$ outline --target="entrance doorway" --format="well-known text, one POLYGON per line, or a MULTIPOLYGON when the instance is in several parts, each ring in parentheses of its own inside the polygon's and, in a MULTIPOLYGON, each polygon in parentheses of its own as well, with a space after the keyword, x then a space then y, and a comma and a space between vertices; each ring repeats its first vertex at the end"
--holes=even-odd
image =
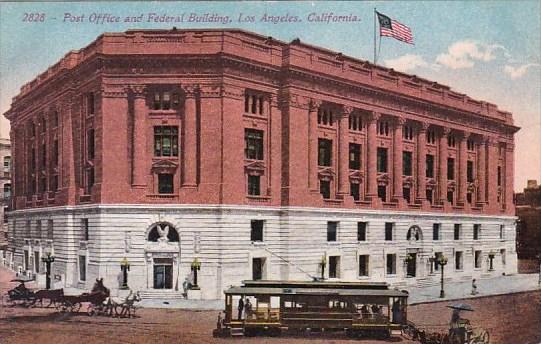
POLYGON ((406 260, 407 264, 406 268, 407 272, 407 277, 415 277, 416 275, 416 258, 417 254, 415 253, 408 253, 408 259, 406 260))
POLYGON ((173 271, 173 262, 171 258, 155 258, 154 261, 153 270, 154 282, 153 289, 172 289, 173 271))

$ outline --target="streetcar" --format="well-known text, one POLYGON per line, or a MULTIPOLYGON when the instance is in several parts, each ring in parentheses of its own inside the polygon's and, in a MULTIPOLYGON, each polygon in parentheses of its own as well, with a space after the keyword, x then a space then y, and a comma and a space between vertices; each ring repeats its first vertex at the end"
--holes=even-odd
POLYGON ((388 284, 377 282, 281 281, 259 280, 257 281, 243 281, 241 286, 233 286, 225 291, 225 310, 218 317, 217 327, 212 334, 217 337, 236 336, 250 336, 261 335, 278 336, 287 331, 307 331, 312 332, 345 331, 349 336, 356 337, 372 336, 383 338, 389 337, 395 331, 400 331, 403 325, 407 323, 407 307, 408 291, 391 289, 388 284))

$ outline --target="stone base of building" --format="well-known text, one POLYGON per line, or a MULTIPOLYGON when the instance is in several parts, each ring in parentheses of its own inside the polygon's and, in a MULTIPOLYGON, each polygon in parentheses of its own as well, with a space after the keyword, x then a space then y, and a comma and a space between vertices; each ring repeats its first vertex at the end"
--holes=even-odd
MULTIPOLYGON (((515 218, 506 216, 459 215, 434 213, 280 207, 206 206, 173 205, 169 206, 101 205, 97 206, 63 207, 15 211, 9 214, 9 249, 2 253, 3 264, 18 272, 41 276, 45 273, 45 265, 40 259, 48 254, 54 255, 51 274, 54 288, 76 288, 89 291, 97 278, 102 278, 114 296, 118 295, 122 280, 121 260, 129 263, 128 284, 132 290, 139 290, 155 297, 188 293, 194 262, 200 265, 198 280, 202 299, 223 299, 223 290, 242 281, 257 278, 279 280, 308 280, 322 276, 326 279, 346 281, 383 281, 402 288, 438 284, 441 277, 439 267, 435 266, 433 257, 439 252, 449 259, 444 271, 444 278, 449 281, 459 281, 518 273, 515 246, 515 218), (473 225, 480 225, 475 239, 473 225), (439 224, 439 230, 434 229, 434 224, 439 224)), ((44 278, 38 277, 38 284, 44 284, 44 278)))

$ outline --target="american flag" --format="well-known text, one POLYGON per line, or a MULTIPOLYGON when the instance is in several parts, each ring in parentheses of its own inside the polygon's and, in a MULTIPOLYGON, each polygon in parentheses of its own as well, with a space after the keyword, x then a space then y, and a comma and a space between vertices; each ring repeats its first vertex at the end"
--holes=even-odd
POLYGON ((392 37, 398 40, 409 44, 413 44, 413 38, 411 30, 409 27, 383 14, 376 12, 380 26, 380 36, 392 37))

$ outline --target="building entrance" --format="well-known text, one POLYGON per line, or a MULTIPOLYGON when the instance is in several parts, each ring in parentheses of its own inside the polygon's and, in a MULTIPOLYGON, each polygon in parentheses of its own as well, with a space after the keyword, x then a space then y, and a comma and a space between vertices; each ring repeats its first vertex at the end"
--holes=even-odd
POLYGON ((153 268, 154 283, 153 288, 156 289, 172 289, 173 271, 173 260, 169 258, 155 258, 153 268))
POLYGON ((407 276, 410 277, 415 277, 416 275, 416 265, 417 254, 415 253, 408 253, 408 259, 406 260, 406 264, 407 276))

